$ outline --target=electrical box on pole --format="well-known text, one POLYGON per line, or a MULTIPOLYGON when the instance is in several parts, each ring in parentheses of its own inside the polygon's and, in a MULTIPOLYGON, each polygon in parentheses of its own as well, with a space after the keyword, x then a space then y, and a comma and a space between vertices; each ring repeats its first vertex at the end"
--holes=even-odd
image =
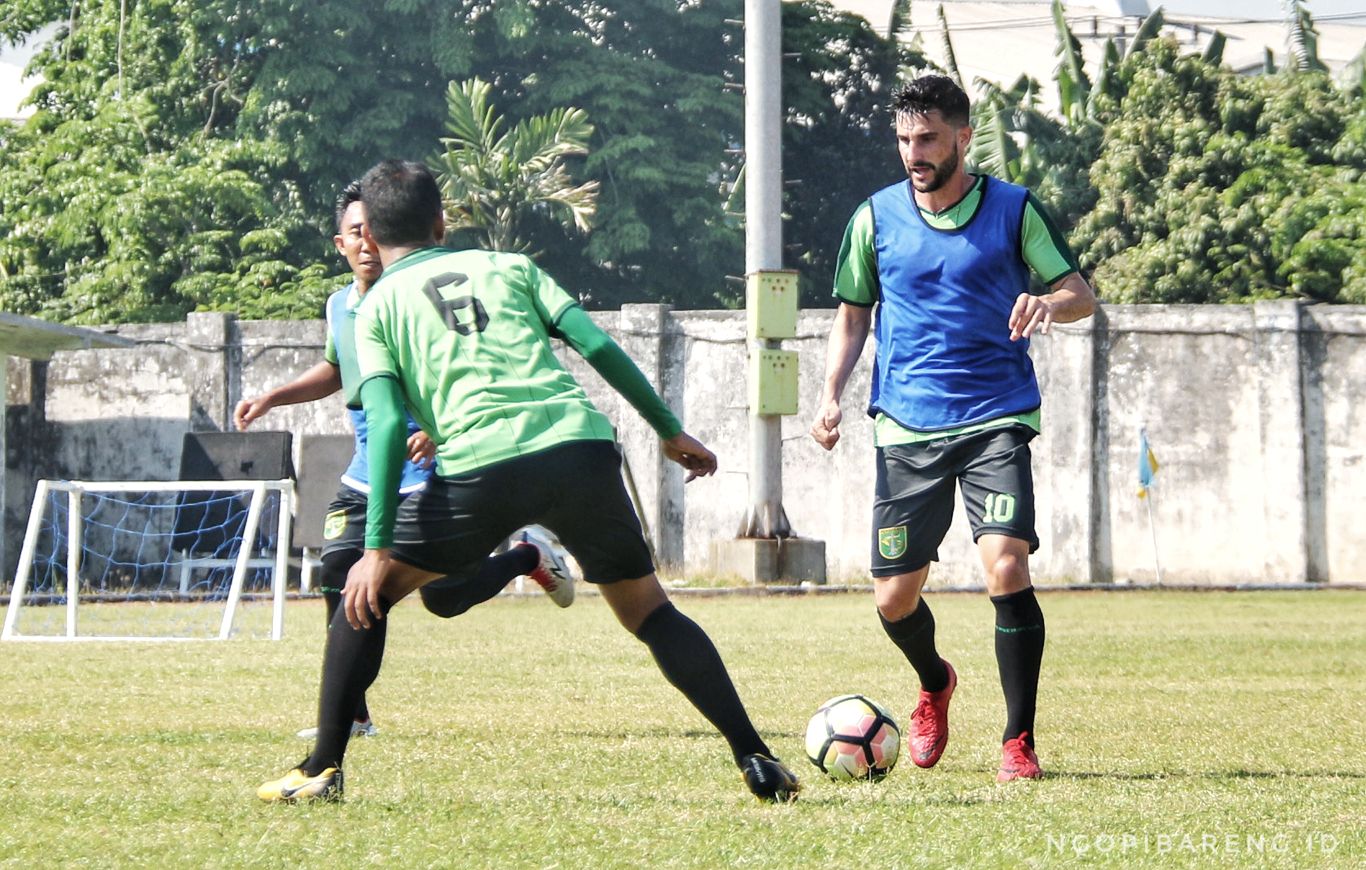
POLYGON ((781 269, 752 271, 746 277, 746 307, 748 315, 748 331, 750 340, 795 338, 798 307, 798 271, 781 269))
POLYGON ((749 406, 751 413, 763 415, 795 415, 798 411, 798 354, 792 351, 765 349, 751 350, 749 380, 749 406))

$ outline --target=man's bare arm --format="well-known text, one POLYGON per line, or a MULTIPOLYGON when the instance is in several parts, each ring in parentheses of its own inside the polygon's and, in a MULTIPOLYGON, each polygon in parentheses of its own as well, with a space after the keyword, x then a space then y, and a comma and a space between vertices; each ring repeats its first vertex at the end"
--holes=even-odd
POLYGON ((234 422, 238 430, 243 431, 255 420, 265 415, 268 411, 277 406, 310 402, 332 395, 341 388, 340 368, 328 362, 323 361, 316 364, 294 380, 258 396, 240 401, 234 411, 234 422))
POLYGON ((838 428, 842 419, 840 401, 849 378, 862 352, 872 322, 872 309, 843 303, 838 308, 828 342, 825 377, 816 419, 811 428, 812 437, 827 450, 833 449, 840 436, 838 428))
POLYGON ((1077 321, 1091 315, 1096 305, 1096 297, 1088 282, 1078 273, 1072 272, 1052 284, 1050 293, 1038 296, 1023 293, 1017 298, 1008 322, 1012 342, 1021 338, 1029 338, 1036 332, 1047 334, 1052 323, 1065 323, 1077 321))

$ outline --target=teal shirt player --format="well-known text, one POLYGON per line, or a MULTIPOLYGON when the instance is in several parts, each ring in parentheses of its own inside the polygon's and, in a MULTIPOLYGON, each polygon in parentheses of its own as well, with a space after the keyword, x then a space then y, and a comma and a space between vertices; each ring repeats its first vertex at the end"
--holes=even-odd
POLYGON ((928 431, 952 429, 1039 408, 1040 396, 1025 338, 1012 342, 1004 325, 1018 296, 1030 289, 1029 270, 1021 255, 1020 229, 1029 191, 988 176, 976 214, 959 229, 938 229, 928 224, 915 203, 908 180, 877 191, 870 199, 875 229, 875 246, 880 294, 875 327, 877 346, 869 414, 882 413, 909 430, 928 431))
MULTIPOLYGON (((358 368, 355 358, 355 312, 361 298, 353 283, 329 296, 326 308, 328 328, 343 382, 345 394, 351 395, 346 385, 358 377, 358 368)), ((367 425, 364 410, 347 408, 353 428, 355 440, 353 457, 341 480, 344 485, 355 491, 368 494, 370 490, 367 447, 367 425)), ((433 471, 406 460, 401 475, 399 492, 406 495, 423 488, 433 471)), ((409 436, 421 430, 409 415, 407 423, 409 436)))

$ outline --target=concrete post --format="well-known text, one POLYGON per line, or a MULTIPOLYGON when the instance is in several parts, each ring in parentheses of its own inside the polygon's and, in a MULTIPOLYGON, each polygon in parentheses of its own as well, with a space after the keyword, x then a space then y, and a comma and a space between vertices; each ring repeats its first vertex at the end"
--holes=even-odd
POLYGON ((235 348, 237 331, 235 314, 215 312, 193 312, 187 315, 186 327, 190 396, 190 431, 231 431, 232 395, 238 377, 235 348))
POLYGON ((1083 584, 1099 580, 1093 547, 1101 517, 1096 510, 1098 452, 1105 450, 1098 437, 1096 335, 1103 330, 1103 315, 1099 313, 1076 323, 1053 325, 1052 335, 1033 339, 1031 350, 1037 361, 1047 361, 1048 365, 1040 368, 1043 397, 1043 434, 1032 445, 1036 483, 1047 481, 1046 487, 1036 487, 1037 526, 1042 538, 1047 528, 1047 547, 1030 560, 1041 562, 1042 573, 1083 584))
MULTIPOLYGON (((618 436, 630 474, 628 482, 634 485, 642 521, 653 544, 657 561, 664 567, 681 568, 683 561, 682 534, 683 506, 682 475, 670 473, 671 463, 664 457, 658 437, 620 397, 621 410, 617 417, 623 424, 618 436)), ((619 311, 619 343, 656 390, 680 419, 684 419, 681 391, 667 381, 665 335, 672 306, 663 304, 625 304, 619 311)))
POLYGON ((1261 471, 1263 479, 1265 530, 1265 581, 1271 583, 1303 583, 1311 579, 1308 566, 1308 510, 1307 506, 1304 398, 1302 377, 1301 304, 1293 300, 1255 301, 1253 309, 1256 370, 1259 381, 1259 430, 1261 437, 1261 471))

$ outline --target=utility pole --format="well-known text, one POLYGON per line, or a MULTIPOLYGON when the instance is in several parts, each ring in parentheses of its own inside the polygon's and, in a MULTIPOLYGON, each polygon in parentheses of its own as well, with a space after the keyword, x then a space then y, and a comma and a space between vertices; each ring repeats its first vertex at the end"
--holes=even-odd
POLYGON ((797 414, 798 357, 795 352, 780 349, 781 339, 796 337, 797 273, 782 269, 782 201, 781 0, 746 0, 744 26, 746 293, 748 352, 748 403, 750 428, 749 503, 736 539, 715 542, 712 562, 717 573, 737 575, 751 582, 826 582, 824 542, 795 537, 783 508, 781 416, 797 414))
MULTIPOLYGON (((781 0, 746 0, 744 33, 745 157, 745 206, 746 222, 745 268, 747 276, 782 268, 781 194, 782 190, 781 139, 782 125, 781 88, 781 0)), ((792 534, 782 504, 781 417, 750 406, 750 507, 741 530, 742 538, 784 538, 792 534)), ((773 339, 752 339, 758 349, 777 349, 780 343, 773 339)))

